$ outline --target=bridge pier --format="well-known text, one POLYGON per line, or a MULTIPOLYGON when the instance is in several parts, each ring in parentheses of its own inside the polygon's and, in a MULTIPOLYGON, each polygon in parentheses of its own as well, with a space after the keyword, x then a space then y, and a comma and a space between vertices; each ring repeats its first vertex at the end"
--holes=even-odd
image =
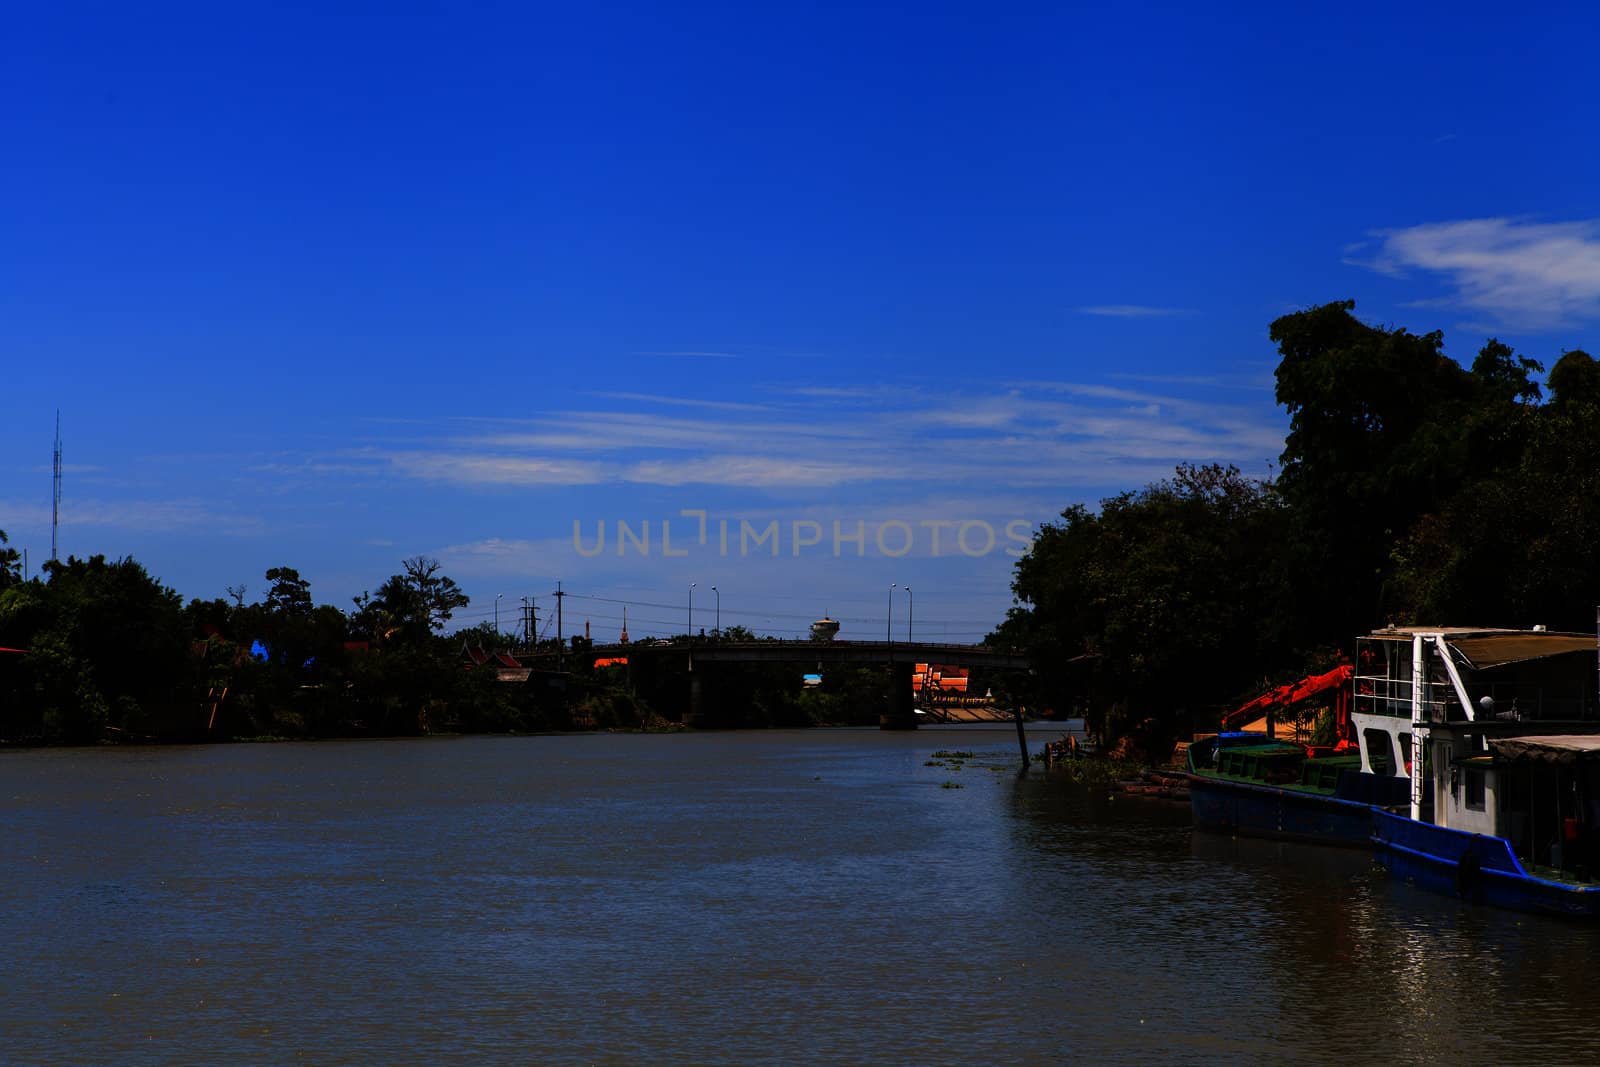
POLYGON ((691 664, 691 670, 689 674, 689 697, 688 706, 684 714, 683 725, 693 728, 701 726, 704 720, 703 672, 694 671, 691 664))
POLYGON ((913 685, 914 665, 909 662, 894 662, 889 665, 885 710, 880 715, 880 730, 913 730, 917 728, 917 718, 915 714, 913 685))

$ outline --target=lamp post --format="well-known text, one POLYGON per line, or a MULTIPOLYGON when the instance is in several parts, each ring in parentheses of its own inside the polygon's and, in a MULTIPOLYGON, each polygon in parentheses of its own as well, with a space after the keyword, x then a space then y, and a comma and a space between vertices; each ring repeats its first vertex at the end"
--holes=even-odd
POLYGON ((498 642, 500 634, 498 619, 498 608, 500 600, 503 598, 504 594, 500 593, 496 595, 494 608, 495 606, 494 625, 498 642))
POLYGON ((717 586, 713 584, 712 590, 716 596, 715 632, 720 639, 720 592, 717 586))
POLYGON ((691 582, 689 586, 688 599, 688 632, 691 642, 693 638, 692 610, 693 600, 693 590, 697 583, 691 582))
POLYGON ((905 589, 908 596, 908 618, 907 622, 908 630, 908 644, 912 643, 913 635, 914 609, 914 600, 912 587, 908 586, 905 589))
POLYGON ((893 593, 897 587, 897 583, 891 583, 889 589, 888 612, 886 623, 886 642, 892 645, 892 615, 893 593))

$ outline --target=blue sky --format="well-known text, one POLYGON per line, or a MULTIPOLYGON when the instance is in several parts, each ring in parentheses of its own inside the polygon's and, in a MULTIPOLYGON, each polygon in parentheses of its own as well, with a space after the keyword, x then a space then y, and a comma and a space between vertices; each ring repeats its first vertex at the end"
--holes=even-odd
POLYGON ((419 553, 439 558, 474 599, 463 619, 513 618, 520 597, 574 590, 567 622, 613 636, 626 600, 633 634, 682 630, 694 581, 694 627, 739 624, 783 634, 828 611, 855 637, 883 633, 892 583, 899 636, 914 587, 915 636, 977 639, 1004 614, 1015 541, 1006 534, 1197 460, 1268 472, 1286 423, 1272 401, 1269 321, 1308 304, 1353 297, 1367 321, 1445 332, 1448 351, 1466 362, 1490 334, 1547 363, 1570 347, 1600 350, 1600 229, 1590 56, 1600 17, 1578 4, 1515 17, 1486 5, 1197 6, 468 5, 238 8, 61 5, 11 13, 0 47, 0 526, 35 564, 49 554, 50 448, 57 407, 66 438, 62 552, 132 554, 186 596, 212 597, 241 582, 259 597, 267 567, 297 566, 319 600, 344 605, 419 553), (652 538, 616 546, 617 522, 652 538))

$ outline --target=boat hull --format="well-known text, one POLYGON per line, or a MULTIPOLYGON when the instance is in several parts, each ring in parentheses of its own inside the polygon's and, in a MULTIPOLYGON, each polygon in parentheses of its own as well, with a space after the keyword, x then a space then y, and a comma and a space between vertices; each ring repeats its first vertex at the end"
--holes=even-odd
POLYGON ((1371 805, 1322 793, 1238 781, 1192 772, 1187 775, 1190 785, 1190 799, 1195 828, 1211 832, 1284 839, 1361 848, 1370 847, 1373 834, 1371 805))
POLYGON ((1547 880, 1528 873, 1504 838, 1478 834, 1414 821, 1408 817, 1375 808, 1372 818, 1372 841, 1378 861, 1395 877, 1476 903, 1525 912, 1591 918, 1600 916, 1600 885, 1577 885, 1547 880))

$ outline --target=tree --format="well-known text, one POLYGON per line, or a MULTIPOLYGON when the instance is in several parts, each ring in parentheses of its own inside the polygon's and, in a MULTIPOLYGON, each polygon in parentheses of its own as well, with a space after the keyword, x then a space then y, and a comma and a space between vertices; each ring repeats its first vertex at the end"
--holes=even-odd
MULTIPOLYGON (((1269 334, 1280 350, 1276 397, 1291 416, 1277 484, 1292 517, 1292 552, 1301 608, 1295 627, 1319 643, 1339 643, 1379 621, 1394 604, 1386 583, 1392 547, 1422 515, 1433 512, 1458 489, 1470 471, 1470 413, 1477 390, 1472 375, 1442 353, 1442 333, 1419 334, 1370 326, 1353 317, 1353 300, 1314 307, 1273 321, 1269 334)), ((1484 359, 1482 380, 1515 387, 1517 365, 1495 353, 1484 359)))
POLYGON ((23 580, 20 563, 20 554, 16 549, 8 547, 8 539, 4 531, 0 529, 0 591, 19 583, 23 580))
POLYGON ((440 565, 437 560, 418 556, 403 560, 403 573, 392 576, 381 586, 369 605, 358 603, 359 609, 374 606, 386 615, 392 626, 415 642, 442 630, 455 611, 468 605, 470 600, 449 577, 439 573, 440 565))
MULTIPOLYGON (((274 567, 264 573, 269 586, 262 603, 239 609, 235 614, 244 632, 241 636, 248 642, 259 640, 266 648, 269 660, 280 666, 294 669, 295 673, 318 654, 320 643, 312 622, 315 610, 308 583, 293 567, 274 567)), ((287 690, 298 686, 303 679, 294 677, 282 679, 282 686, 287 690)), ((342 640, 344 626, 341 614, 338 629, 342 640)))
POLYGON ((1039 672, 1040 698, 1059 709, 1084 710, 1094 728, 1109 735, 1149 718, 1175 733, 1185 728, 1187 712, 1209 719, 1213 705, 1228 702, 1255 679, 1264 664, 1282 660, 1281 571, 1275 564, 1285 539, 1285 514, 1272 484, 1242 476, 1236 468, 1180 466, 1172 479, 1103 500, 1098 514, 1078 505, 1063 511, 1062 523, 1045 525, 1015 569, 1013 589, 1018 605, 990 642, 1027 648, 1039 672))
POLYGON ((75 557, 44 564, 45 582, 19 583, 0 592, 0 644, 29 649, 29 654, 8 668, 10 693, 1 702, 0 734, 15 738, 86 743, 105 736, 167 737, 185 734, 195 725, 194 663, 189 654, 188 627, 178 595, 155 580, 132 557, 112 562, 98 555, 83 561, 75 557))
POLYGON ((1558 407, 1600 404, 1600 365, 1584 350, 1572 350, 1565 353, 1552 368, 1548 380, 1552 395, 1552 405, 1558 407))
POLYGON ((1503 404, 1494 417, 1512 427, 1495 467, 1465 487, 1436 514, 1425 517, 1396 550, 1396 576, 1415 617, 1471 619, 1516 626, 1544 624, 1560 629, 1586 630, 1593 622, 1593 606, 1600 597, 1600 547, 1594 533, 1600 526, 1600 375, 1593 360, 1581 350, 1565 353, 1549 374, 1551 402, 1515 412, 1503 404))
POLYGON ((297 570, 287 567, 276 567, 265 571, 265 578, 270 584, 263 606, 271 613, 282 615, 309 615, 313 605, 308 581, 302 579, 297 570))
POLYGON ((1541 399, 1541 389, 1531 376, 1543 371, 1543 367, 1538 361, 1518 356, 1510 347, 1492 337, 1479 352, 1471 368, 1472 376, 1490 396, 1497 400, 1525 404, 1535 404, 1541 399))

